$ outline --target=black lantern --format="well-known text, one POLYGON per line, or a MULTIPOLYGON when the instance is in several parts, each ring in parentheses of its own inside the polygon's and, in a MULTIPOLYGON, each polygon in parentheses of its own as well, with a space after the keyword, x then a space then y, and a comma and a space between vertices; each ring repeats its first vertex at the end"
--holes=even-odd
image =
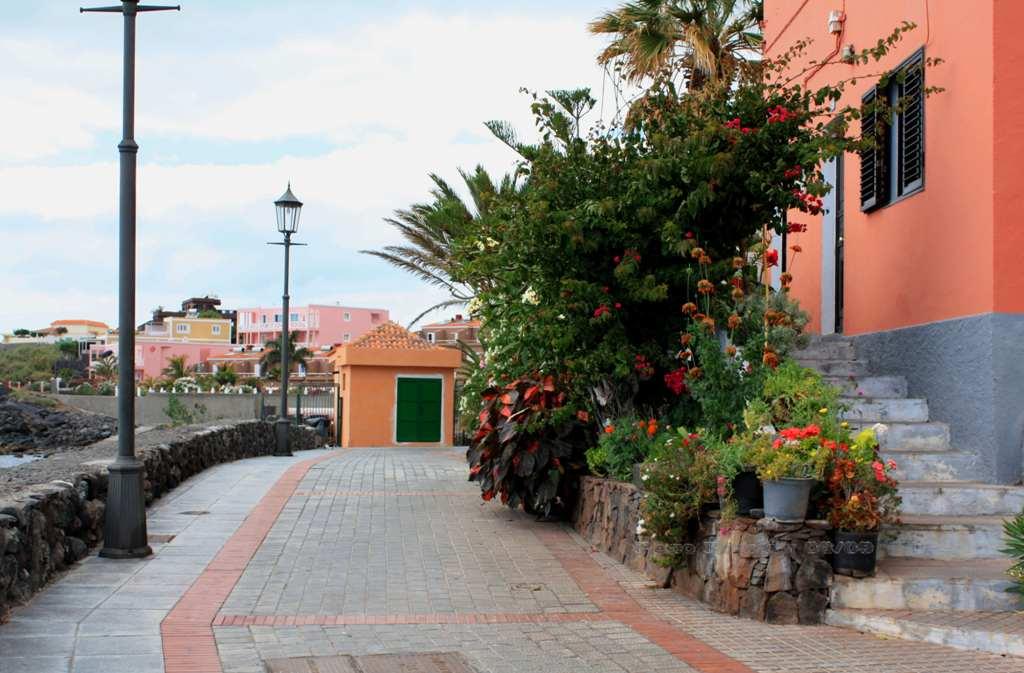
POLYGON ((290 182, 286 191, 275 203, 276 209, 277 227, 279 232, 283 234, 293 234, 297 232, 302 207, 303 203, 297 199, 290 189, 290 182))

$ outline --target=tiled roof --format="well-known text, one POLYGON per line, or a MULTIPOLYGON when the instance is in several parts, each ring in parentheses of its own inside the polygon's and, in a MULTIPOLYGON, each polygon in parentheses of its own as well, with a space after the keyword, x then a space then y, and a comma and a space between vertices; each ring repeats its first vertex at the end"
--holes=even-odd
POLYGON ((102 322, 87 320, 82 320, 70 319, 68 320, 59 320, 51 322, 51 327, 75 325, 81 325, 95 327, 105 329, 109 329, 108 325, 102 322))
POLYGON ((421 327, 422 330, 433 329, 456 328, 478 328, 481 326, 481 322, 475 319, 457 320, 453 320, 448 321, 428 324, 421 327))
POLYGON ((379 327, 356 340, 348 347, 364 349, 394 349, 417 350, 431 350, 436 348, 424 339, 412 333, 393 322, 387 321, 379 327))

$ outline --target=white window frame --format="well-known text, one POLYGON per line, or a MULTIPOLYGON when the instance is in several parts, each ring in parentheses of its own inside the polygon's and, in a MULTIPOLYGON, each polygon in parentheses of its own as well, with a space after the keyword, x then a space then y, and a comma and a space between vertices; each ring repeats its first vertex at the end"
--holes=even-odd
POLYGON ((352 320, 352 316, 350 312, 343 312, 343 321, 349 322, 352 320))
POLYGON ((221 325, 214 325, 211 327, 211 331, 213 335, 220 335, 221 333, 221 325))
POLYGON ((190 325, 186 323, 175 323, 175 333, 186 334, 190 333, 190 325))

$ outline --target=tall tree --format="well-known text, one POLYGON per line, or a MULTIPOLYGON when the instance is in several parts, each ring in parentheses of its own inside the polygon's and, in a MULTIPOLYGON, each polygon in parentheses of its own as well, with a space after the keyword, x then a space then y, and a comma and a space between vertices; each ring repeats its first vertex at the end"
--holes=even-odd
POLYGON ((187 356, 173 356, 168 358, 167 365, 162 372, 165 377, 172 382, 178 379, 190 376, 194 372, 194 368, 187 365, 187 356))
MULTIPOLYGON (((281 361, 281 337, 267 342, 265 346, 266 349, 261 359, 261 366, 264 371, 269 373, 272 369, 280 367, 281 361)), ((308 364, 308 359, 312 356, 312 352, 306 347, 297 347, 297 332, 291 332, 288 341, 289 361, 291 366, 296 367, 301 365, 304 366, 308 364)))
POLYGON ((457 240, 471 233, 482 234, 486 239, 486 220, 503 197, 520 189, 514 176, 507 175, 497 184, 483 167, 478 166, 473 172, 459 171, 470 198, 470 204, 466 203, 450 185, 437 175, 431 173, 430 178, 434 185, 431 202, 415 204, 407 209, 396 210, 392 218, 385 218, 385 222, 398 230, 405 242, 400 245, 385 246, 382 250, 366 250, 360 251, 378 258, 421 279, 429 284, 447 290, 451 298, 428 308, 410 323, 410 327, 433 310, 469 303, 479 288, 461 272, 454 247, 457 240))
POLYGON ((56 345, 62 356, 69 359, 77 359, 79 356, 79 346, 78 342, 70 338, 65 338, 57 341, 56 345))
POLYGON ((600 64, 620 64, 627 80, 636 84, 647 77, 683 72, 688 88, 695 91, 714 83, 729 83, 735 78, 743 64, 758 58, 762 41, 760 22, 763 17, 763 0, 634 0, 604 14, 589 25, 591 33, 613 35, 612 41, 598 57, 600 64))

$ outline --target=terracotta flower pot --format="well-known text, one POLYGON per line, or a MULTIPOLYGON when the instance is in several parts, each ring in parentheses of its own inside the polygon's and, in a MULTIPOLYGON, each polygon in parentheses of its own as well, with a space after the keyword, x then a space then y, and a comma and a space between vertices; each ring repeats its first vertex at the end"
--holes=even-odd
POLYGON ((788 523, 798 523, 805 520, 809 501, 810 491, 816 480, 808 478, 783 478, 776 480, 766 480, 762 482, 764 490, 764 513, 765 517, 788 523))
POLYGON ((840 530, 835 532, 835 543, 832 560, 834 573, 855 577, 867 577, 875 575, 879 532, 853 532, 840 530))

